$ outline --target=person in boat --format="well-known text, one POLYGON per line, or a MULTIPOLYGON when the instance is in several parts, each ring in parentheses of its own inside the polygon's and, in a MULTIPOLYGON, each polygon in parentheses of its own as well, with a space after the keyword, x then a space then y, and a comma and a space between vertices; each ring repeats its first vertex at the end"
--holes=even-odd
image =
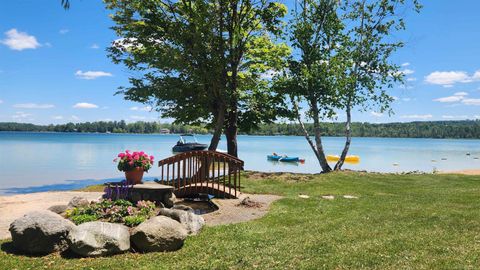
POLYGON ((282 157, 283 158, 287 158, 288 156, 286 154, 282 155, 281 156, 276 153, 277 152, 273 152, 272 155, 274 156, 278 156, 282 157))

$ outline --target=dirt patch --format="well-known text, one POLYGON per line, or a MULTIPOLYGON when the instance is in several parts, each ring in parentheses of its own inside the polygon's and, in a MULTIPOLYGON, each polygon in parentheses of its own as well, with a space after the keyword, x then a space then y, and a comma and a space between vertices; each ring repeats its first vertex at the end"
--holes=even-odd
POLYGON ((263 205, 263 203, 258 202, 251 199, 249 198, 251 197, 246 197, 238 204, 236 205, 239 206, 250 208, 261 208, 263 205))
POLYGON ((220 208, 216 211, 203 215, 206 222, 207 226, 212 226, 226 224, 230 224, 249 221, 263 217, 267 213, 272 202, 282 198, 281 196, 274 195, 252 194, 243 194, 237 199, 214 199, 213 202, 220 208), (242 205, 242 203, 248 196, 248 198, 242 205))

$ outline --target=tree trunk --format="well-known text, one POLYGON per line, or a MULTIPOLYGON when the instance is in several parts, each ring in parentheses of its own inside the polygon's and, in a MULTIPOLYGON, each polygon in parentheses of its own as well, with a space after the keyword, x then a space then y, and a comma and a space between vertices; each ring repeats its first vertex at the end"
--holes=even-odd
POLYGON ((317 157, 318 160, 321 166, 324 173, 330 172, 332 170, 327 161, 325 155, 321 138, 321 134, 319 116, 319 112, 317 103, 313 100, 311 103, 313 112, 314 128, 314 135, 316 144, 316 148, 318 152, 317 157))
POLYGON ((215 123, 213 135, 208 149, 210 151, 215 151, 217 148, 222 134, 223 128, 225 121, 225 105, 222 103, 220 103, 216 112, 216 116, 214 118, 215 123))
POLYGON ((227 125, 225 129, 225 133, 227 141, 227 148, 228 154, 232 155, 233 156, 238 157, 238 152, 237 135, 238 131, 237 120, 237 116, 238 118, 236 111, 233 111, 229 113, 228 118, 227 125))
POLYGON ((333 169, 337 171, 341 169, 345 161, 345 159, 348 153, 351 142, 351 106, 349 103, 346 108, 346 113, 347 117, 345 125, 345 131, 346 141, 341 155, 340 158, 333 169))
MULTIPOLYGON (((315 138, 316 144, 312 141, 309 134, 305 127, 300 115, 298 108, 298 104, 292 99, 293 106, 297 117, 297 121, 298 121, 301 127, 303 132, 306 139, 313 151, 322 169, 322 172, 325 173, 331 172, 331 168, 326 160, 324 151, 319 130, 319 125, 315 130, 315 138)), ((317 124, 319 122, 318 118, 318 114, 316 114, 313 118, 317 120, 317 124)))

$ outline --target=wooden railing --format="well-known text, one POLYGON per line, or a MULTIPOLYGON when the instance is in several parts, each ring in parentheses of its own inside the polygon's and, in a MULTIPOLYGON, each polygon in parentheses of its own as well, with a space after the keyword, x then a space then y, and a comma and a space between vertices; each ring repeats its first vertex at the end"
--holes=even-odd
POLYGON ((184 197, 190 195, 202 193, 207 193, 222 198, 236 198, 240 189, 240 173, 243 169, 244 161, 230 155, 214 151, 191 151, 189 152, 181 153, 171 157, 162 160, 158 163, 161 170, 161 177, 157 182, 174 187, 177 197, 184 197))

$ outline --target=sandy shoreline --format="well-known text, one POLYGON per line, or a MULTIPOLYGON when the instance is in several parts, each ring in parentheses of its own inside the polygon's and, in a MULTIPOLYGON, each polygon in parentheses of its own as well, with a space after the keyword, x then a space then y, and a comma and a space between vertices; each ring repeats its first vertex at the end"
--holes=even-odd
POLYGON ((91 200, 95 200, 101 197, 102 193, 98 192, 80 192, 68 191, 66 192, 45 192, 25 194, 9 196, 0 196, 0 239, 5 239, 11 237, 8 229, 11 222, 28 212, 38 210, 45 210, 54 205, 67 204, 74 196, 81 196, 91 200))

